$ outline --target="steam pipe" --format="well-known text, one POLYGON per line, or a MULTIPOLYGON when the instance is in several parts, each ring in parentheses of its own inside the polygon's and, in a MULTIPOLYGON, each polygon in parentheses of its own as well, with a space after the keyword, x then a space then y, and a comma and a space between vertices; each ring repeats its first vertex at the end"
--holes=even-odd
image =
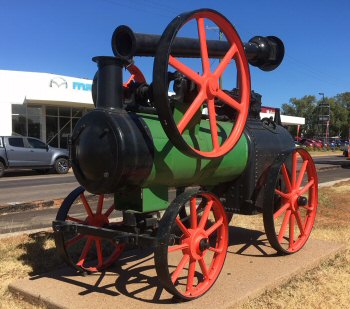
POLYGON ((115 57, 100 56, 98 57, 94 57, 92 60, 97 63, 98 67, 98 71, 96 76, 98 77, 97 86, 96 104, 96 108, 112 109, 117 108, 123 108, 123 80, 122 73, 123 65, 124 61, 115 57))
MULTIPOLYGON (((125 59, 129 59, 135 56, 154 56, 161 36, 157 35, 137 33, 133 32, 128 26, 123 25, 116 28, 112 37, 112 48, 114 55, 125 59)), ((265 71, 271 71, 278 67, 282 61, 284 56, 284 44, 280 39, 274 36, 269 36, 265 37, 259 36, 254 36, 248 43, 244 43, 244 48, 248 61, 251 65, 256 66, 265 71)), ((200 58, 200 43, 198 39, 180 37, 176 37, 173 42, 171 49, 171 54, 176 57, 191 58, 200 58)), ((230 46, 227 41, 211 40, 207 40, 208 54, 210 58, 222 58, 227 52, 230 46)))

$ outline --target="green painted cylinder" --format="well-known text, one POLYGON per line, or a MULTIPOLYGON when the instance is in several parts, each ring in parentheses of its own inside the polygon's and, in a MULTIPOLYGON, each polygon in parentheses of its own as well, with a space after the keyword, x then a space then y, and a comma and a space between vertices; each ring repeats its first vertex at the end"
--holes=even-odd
MULTIPOLYGON (((154 147, 154 158, 151 172, 146 180, 142 183, 142 187, 164 186, 171 187, 198 185, 205 185, 209 186, 233 180, 241 174, 247 165, 248 155, 248 145, 246 137, 243 134, 236 146, 231 151, 221 158, 213 159, 202 159, 187 156, 174 147, 166 135, 157 115, 140 115, 148 127, 152 136, 154 147)), ((182 137, 192 146, 197 142, 201 150, 206 151, 211 151, 212 147, 212 140, 210 130, 209 120, 201 120, 200 125, 195 127, 196 131, 184 133, 182 137)), ((232 123, 219 122, 219 143, 224 138, 228 136, 232 129, 232 123)))

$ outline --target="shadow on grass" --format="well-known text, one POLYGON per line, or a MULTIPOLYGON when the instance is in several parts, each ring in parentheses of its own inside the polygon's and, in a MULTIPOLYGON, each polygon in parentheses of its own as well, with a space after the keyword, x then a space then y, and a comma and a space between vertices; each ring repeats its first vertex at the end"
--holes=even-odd
POLYGON ((64 264, 58 256, 56 249, 54 245, 54 240, 52 232, 39 232, 29 235, 29 240, 22 244, 18 245, 18 249, 22 249, 26 252, 18 257, 18 260, 24 264, 30 266, 32 270, 29 274, 30 276, 34 276, 38 275, 54 270, 58 267, 62 266, 64 264))

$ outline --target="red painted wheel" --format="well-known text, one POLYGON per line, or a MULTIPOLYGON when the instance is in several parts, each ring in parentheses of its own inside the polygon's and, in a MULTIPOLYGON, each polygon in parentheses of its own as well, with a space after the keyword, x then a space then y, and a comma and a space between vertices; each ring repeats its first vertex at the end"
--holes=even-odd
MULTIPOLYGON (((129 89, 132 85, 133 83, 137 83, 141 84, 146 82, 146 80, 143 74, 139 68, 135 65, 131 64, 126 67, 126 68, 130 74, 130 76, 127 81, 123 83, 124 90, 125 90, 129 89)), ((97 94, 97 93, 98 71, 94 77, 92 85, 92 96, 93 102, 96 108, 97 94)))
POLYGON ((159 229, 157 235, 158 245, 155 250, 155 265, 158 277, 164 288, 177 297, 187 300, 193 299, 201 296, 209 290, 219 275, 223 266, 226 256, 228 244, 228 226, 225 211, 220 201, 214 194, 207 192, 185 192, 177 197, 167 209, 160 222, 159 229), (189 209, 189 215, 186 217, 180 216, 181 211, 184 207, 189 209))
POLYGON ((311 156, 305 149, 295 149, 285 162, 278 168, 277 180, 271 191, 271 195, 266 197, 263 213, 264 224, 267 237, 272 247, 282 254, 290 254, 299 251, 306 243, 313 227, 317 209, 318 201, 318 179, 315 166, 311 156))
MULTIPOLYGON (((168 25, 159 42, 154 62, 153 83, 154 104, 158 112, 163 127, 171 142, 181 151, 191 156, 206 158, 216 158, 224 155, 234 147, 243 132, 248 114, 250 99, 250 76, 248 63, 240 37, 230 22, 223 15, 213 10, 203 9, 179 15, 168 25), (197 73, 195 68, 191 68, 178 58, 172 55, 172 45, 180 28, 192 21, 196 21, 199 40, 202 69, 202 74, 197 73), (169 86, 168 75, 168 65, 174 68, 197 85, 198 94, 188 106, 182 108, 183 116, 175 121, 168 97, 169 86), (192 125, 194 119, 200 114, 204 104, 208 106, 209 126, 212 143, 212 150, 202 149, 198 146, 191 146, 182 134, 192 125), (228 44, 228 50, 216 69, 212 71, 208 51, 208 44, 205 21, 215 24, 223 34, 228 44), (219 80, 232 59, 235 63, 237 72, 237 79, 239 87, 239 99, 232 97, 221 89, 219 80), (220 126, 217 122, 215 100, 220 100, 223 104, 234 110, 236 115, 232 120, 232 129, 227 137, 220 133, 220 126)), ((228 89, 235 89, 235 84, 228 89)), ((231 76, 234 82, 236 76, 231 76)))
MULTIPOLYGON (((79 270, 90 272, 100 271, 110 266, 118 259, 124 248, 124 244, 118 244, 113 241, 93 236, 78 234, 71 232, 55 232, 55 240, 57 249, 66 262, 71 266, 79 270)), ((114 224, 121 224, 115 223, 116 215, 115 207, 113 203, 104 209, 104 195, 97 195, 98 199, 94 202, 90 202, 84 194, 85 190, 83 187, 78 187, 67 196, 59 210, 55 220, 75 222, 81 224, 97 227, 110 227, 114 224)))

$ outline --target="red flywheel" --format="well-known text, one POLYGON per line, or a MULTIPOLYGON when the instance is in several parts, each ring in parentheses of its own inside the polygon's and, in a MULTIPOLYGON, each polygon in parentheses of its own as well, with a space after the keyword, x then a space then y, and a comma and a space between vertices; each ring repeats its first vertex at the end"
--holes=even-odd
MULTIPOLYGON (((214 10, 202 9, 179 15, 168 25, 159 42, 154 62, 153 79, 153 87, 154 103, 157 110, 164 130, 172 143, 180 150, 190 156, 206 158, 214 158, 223 156, 233 148, 242 135, 248 114, 250 99, 250 77, 249 68, 242 42, 238 34, 230 22, 222 15, 214 10), (184 112, 182 118, 175 121, 168 97, 169 86, 168 73, 168 66, 172 67, 197 85, 198 94, 184 112), (184 63, 172 50, 172 46, 180 29, 192 20, 196 22, 199 40, 202 74, 197 73, 195 69, 184 63), (183 134, 204 104, 208 107, 209 128, 211 136, 212 146, 210 150, 190 145, 183 134), (228 44, 228 49, 215 70, 211 69, 206 27, 206 22, 214 23, 224 35, 228 44), (217 120, 217 113, 215 103, 216 98, 235 111, 236 117, 231 121, 232 129, 226 138, 222 138, 217 120), (233 59, 237 70, 237 79, 239 91, 239 99, 231 97, 220 86, 219 80, 233 59)), ((231 78, 235 80, 236 75, 231 78)))

